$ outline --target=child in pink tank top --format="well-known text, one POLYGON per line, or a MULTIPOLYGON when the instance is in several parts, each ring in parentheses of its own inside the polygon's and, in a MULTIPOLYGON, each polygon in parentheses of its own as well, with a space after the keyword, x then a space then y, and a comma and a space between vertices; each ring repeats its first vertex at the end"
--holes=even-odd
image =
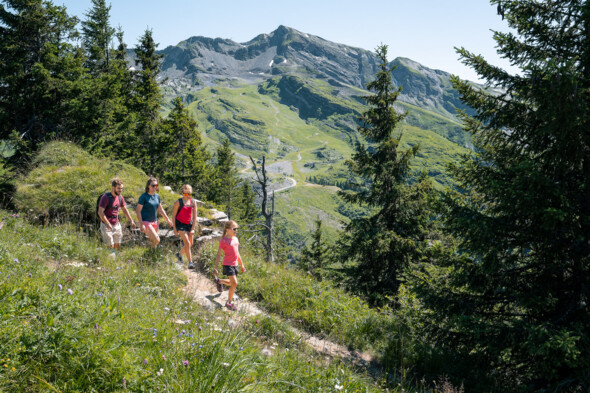
POLYGON ((223 289, 222 284, 229 286, 228 299, 225 305, 230 310, 236 311, 237 307, 232 302, 234 293, 238 283, 237 278, 239 265, 241 272, 246 272, 245 268, 239 252, 239 242, 237 236, 238 224, 234 221, 230 220, 225 223, 223 236, 220 242, 215 264, 214 275, 218 291, 222 293, 223 289), (219 279, 217 270, 222 252, 224 255, 222 264, 223 266, 223 274, 229 277, 226 279, 219 279))

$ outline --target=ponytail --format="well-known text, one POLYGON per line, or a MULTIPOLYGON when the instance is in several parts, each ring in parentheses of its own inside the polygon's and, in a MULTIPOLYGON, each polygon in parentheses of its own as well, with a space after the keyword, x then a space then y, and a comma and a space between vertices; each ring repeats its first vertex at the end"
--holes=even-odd
POLYGON ((237 223, 236 222, 232 220, 229 220, 225 222, 224 226, 224 230, 222 238, 225 238, 227 233, 227 230, 233 225, 237 225, 237 223))

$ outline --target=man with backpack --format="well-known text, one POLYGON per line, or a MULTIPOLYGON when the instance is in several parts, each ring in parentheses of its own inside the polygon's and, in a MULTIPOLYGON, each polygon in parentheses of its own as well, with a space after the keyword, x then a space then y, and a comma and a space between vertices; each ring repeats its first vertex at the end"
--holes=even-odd
POLYGON ((122 229, 119 220, 119 209, 121 208, 127 218, 130 222, 133 229, 135 229, 136 225, 126 207, 125 201, 122 196, 123 184, 119 178, 112 179, 112 190, 103 194, 99 197, 97 212, 99 218, 101 222, 100 225, 101 232, 104 242, 114 249, 120 249, 122 234, 122 229))

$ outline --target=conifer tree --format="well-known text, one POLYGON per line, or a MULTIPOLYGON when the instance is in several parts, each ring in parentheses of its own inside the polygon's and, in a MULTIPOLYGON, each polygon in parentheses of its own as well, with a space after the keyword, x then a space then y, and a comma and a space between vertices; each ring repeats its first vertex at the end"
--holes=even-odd
POLYGON ((152 31, 148 29, 140 39, 139 45, 135 48, 136 64, 140 69, 135 71, 134 85, 134 102, 133 109, 137 116, 137 123, 135 131, 135 162, 148 173, 155 173, 156 163, 165 153, 161 148, 161 128, 159 111, 162 99, 162 94, 159 88, 158 77, 161 72, 161 59, 163 55, 155 53, 157 46, 152 35, 152 31))
POLYGON ((357 142, 356 151, 347 163, 352 172, 363 179, 365 185, 356 191, 344 191, 339 194, 348 202, 363 204, 376 209, 376 213, 368 217, 355 218, 347 226, 340 239, 342 247, 342 260, 352 261, 354 265, 350 278, 354 289, 366 295, 373 304, 380 304, 386 302, 386 296, 392 297, 396 295, 404 269, 419 256, 419 244, 424 238, 425 215, 422 200, 423 194, 411 191, 406 185, 410 172, 409 161, 418 152, 418 145, 406 150, 398 149, 402 132, 395 129, 404 116, 395 112, 394 104, 400 92, 392 83, 392 68, 387 65, 387 46, 379 46, 376 51, 380 62, 376 79, 367 85, 367 89, 375 94, 363 97, 370 107, 360 118, 359 131, 372 146, 368 147, 357 142))
POLYGON ((92 75, 98 75, 108 71, 110 64, 112 50, 111 45, 115 34, 115 30, 110 24, 110 13, 111 5, 107 6, 105 0, 92 0, 92 7, 86 14, 87 19, 82 22, 82 41, 87 57, 85 65, 89 70, 92 75))
POLYGON ((315 222, 315 230, 311 233, 312 241, 310 245, 302 250, 301 255, 300 265, 304 270, 308 271, 319 280, 322 281, 323 270, 326 264, 327 260, 328 247, 322 237, 322 220, 318 217, 315 222))
POLYGON ((458 50, 465 64, 470 66, 497 91, 493 94, 456 78, 452 81, 466 103, 477 111, 473 118, 463 115, 464 127, 474 135, 477 149, 452 171, 465 193, 447 199, 447 226, 460 241, 460 253, 453 257, 439 259, 438 270, 426 268, 414 287, 427 307, 431 319, 425 324, 428 342, 454 360, 447 371, 494 379, 502 391, 587 391, 590 387, 590 308, 590 48, 590 2, 577 0, 549 1, 494 1, 500 15, 507 20, 515 33, 494 33, 499 53, 520 69, 519 75, 513 75, 465 49, 458 50))
POLYGON ((238 211, 237 217, 240 222, 248 223, 252 223, 258 216, 259 209, 256 205, 255 200, 255 193, 247 180, 243 180, 238 192, 238 202, 236 208, 238 211))
POLYGON ((234 201, 236 192, 236 187, 239 182, 238 174, 236 168, 236 157, 231 149, 229 140, 227 137, 217 149, 216 154, 216 162, 214 166, 214 186, 212 187, 213 195, 210 195, 210 199, 218 203, 225 205, 226 213, 230 219, 231 219, 236 202, 234 201))
POLYGON ((203 145, 201 136, 197 129, 197 123, 190 115, 184 106, 180 98, 176 97, 173 102, 174 106, 167 118, 163 122, 164 133, 163 137, 163 144, 168 152, 157 165, 163 181, 172 186, 179 188, 184 184, 191 184, 195 193, 204 190, 208 179, 207 161, 211 158, 203 145))
POLYGON ((71 43, 79 36, 76 29, 77 19, 69 16, 64 8, 42 0, 5 0, 0 6, 0 139, 8 139, 12 134, 19 147, 18 152, 12 157, 18 159, 28 151, 34 150, 38 143, 52 136, 64 138, 77 134, 78 130, 68 124, 68 119, 77 109, 75 100, 79 86, 78 81, 83 72, 82 57, 78 50, 71 43))
POLYGON ((112 46, 115 35, 119 40, 119 46, 123 45, 122 40, 122 31, 117 32, 110 24, 110 6, 106 5, 105 0, 92 0, 92 7, 86 14, 86 18, 82 23, 82 45, 86 57, 85 65, 88 70, 83 79, 84 87, 81 92, 80 99, 86 106, 85 110, 80 110, 78 114, 79 121, 78 126, 85 131, 79 140, 80 144, 90 150, 99 151, 106 155, 116 155, 120 157, 129 157, 130 149, 120 151, 121 143, 115 143, 121 139, 121 133, 129 134, 130 122, 126 120, 129 113, 128 87, 129 75, 127 68, 127 63, 112 46))

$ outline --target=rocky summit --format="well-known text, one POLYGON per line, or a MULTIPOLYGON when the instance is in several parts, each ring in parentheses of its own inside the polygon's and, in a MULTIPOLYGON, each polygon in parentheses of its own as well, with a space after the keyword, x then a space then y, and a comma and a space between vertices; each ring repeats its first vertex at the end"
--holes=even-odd
MULTIPOLYGON (((246 43, 238 43, 228 39, 195 36, 160 51, 164 56, 162 66, 162 75, 166 80, 165 85, 171 88, 173 95, 187 96, 203 88, 218 85, 220 80, 233 80, 237 83, 256 84, 282 76, 295 76, 304 79, 317 79, 326 81, 337 91, 346 95, 355 95, 349 90, 365 89, 366 83, 374 78, 378 66, 375 54, 367 50, 329 41, 285 26, 280 26, 269 34, 261 34, 246 43)), ((434 112, 452 120, 456 120, 456 108, 465 109, 450 82, 450 74, 444 71, 430 69, 408 58, 398 57, 391 62, 396 67, 393 73, 394 82, 403 89, 399 100, 434 112)), ((293 78, 281 82, 285 84, 298 84, 293 78)))

